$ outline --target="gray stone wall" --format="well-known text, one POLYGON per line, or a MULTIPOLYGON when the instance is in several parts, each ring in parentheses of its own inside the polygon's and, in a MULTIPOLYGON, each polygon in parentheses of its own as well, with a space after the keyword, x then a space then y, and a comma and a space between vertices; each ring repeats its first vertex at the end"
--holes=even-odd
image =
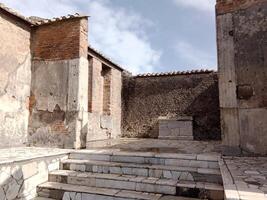
POLYGON ((5 147, 26 145, 27 137, 29 112, 28 105, 30 93, 31 75, 31 63, 30 40, 30 27, 22 22, 0 11, 0 84, 0 148, 5 147))
POLYGON ((242 1, 231 4, 231 1, 220 1, 217 5, 217 26, 218 44, 220 100, 223 138, 224 143, 230 151, 241 149, 248 153, 267 154, 267 94, 267 43, 267 5, 266 1, 242 1))
POLYGON ((122 122, 123 132, 123 136, 128 137, 158 137, 158 116, 164 116, 174 117, 179 116, 193 116, 193 125, 194 139, 199 140, 203 140, 220 139, 220 119, 217 74, 215 73, 204 73, 202 74, 172 75, 168 76, 144 77, 133 77, 125 76, 123 84, 123 118, 122 122))

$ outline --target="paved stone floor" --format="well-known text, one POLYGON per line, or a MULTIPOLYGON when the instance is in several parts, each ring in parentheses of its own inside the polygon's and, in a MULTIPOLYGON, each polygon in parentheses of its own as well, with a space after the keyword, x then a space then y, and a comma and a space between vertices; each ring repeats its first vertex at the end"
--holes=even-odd
POLYGON ((224 161, 229 171, 235 187, 234 189, 237 191, 238 198, 234 199, 247 200, 256 200, 263 199, 261 200, 267 199, 267 157, 226 157, 224 161))
POLYGON ((170 140, 148 139, 113 139, 111 140, 100 141, 88 142, 87 144, 87 148, 92 149, 104 149, 102 148, 109 149, 118 149, 126 151, 136 151, 147 152, 145 151, 160 153, 191 153, 195 154, 204 153, 221 153, 221 141, 211 141, 207 142, 203 141, 194 141, 170 140))
POLYGON ((0 149, 0 164, 6 164, 19 161, 23 161, 30 160, 34 158, 39 158, 56 155, 65 154, 71 151, 71 150, 62 149, 52 148, 47 148, 29 147, 18 147, 14 148, 0 149))

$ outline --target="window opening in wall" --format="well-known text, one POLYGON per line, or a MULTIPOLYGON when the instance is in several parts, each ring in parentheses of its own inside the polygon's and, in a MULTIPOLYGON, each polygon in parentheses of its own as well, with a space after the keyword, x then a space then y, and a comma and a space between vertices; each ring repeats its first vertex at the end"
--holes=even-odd
POLYGON ((88 70, 88 112, 92 112, 92 98, 93 98, 92 94, 93 90, 93 85, 92 87, 93 83, 93 58, 90 56, 88 56, 88 63, 89 61, 88 70))
POLYGON ((112 114, 111 113, 110 102, 111 104, 111 68, 107 66, 104 64, 102 64, 102 68, 101 75, 103 79, 103 110, 103 114, 108 115, 112 114))

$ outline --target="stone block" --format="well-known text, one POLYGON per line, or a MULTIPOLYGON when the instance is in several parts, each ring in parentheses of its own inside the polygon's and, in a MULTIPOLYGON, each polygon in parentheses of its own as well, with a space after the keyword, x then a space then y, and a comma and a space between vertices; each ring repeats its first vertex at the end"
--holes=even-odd
POLYGON ((168 179, 172 179, 173 177, 171 171, 165 170, 163 172, 163 177, 168 179))
POLYGON ((5 200, 6 198, 6 196, 4 191, 2 187, 0 187, 0 200, 5 200))
POLYGON ((21 169, 23 174, 23 178, 26 179, 38 173, 38 167, 37 162, 31 162, 33 163, 29 163, 22 165, 21 169))
POLYGON ((69 158, 71 159, 75 159, 90 160, 106 161, 110 161, 110 155, 97 154, 77 153, 72 153, 69 158))
POLYGON ((59 169, 60 163, 59 162, 55 162, 48 165, 48 171, 53 171, 59 169))
POLYGON ((181 136, 193 136, 193 128, 194 127, 190 126, 185 128, 180 128, 180 133, 179 131, 180 135, 181 136))
POLYGON ((163 170, 157 169, 149 169, 149 177, 155 177, 159 178, 163 177, 163 170))
POLYGON ((159 138, 162 139, 171 139, 188 140, 192 140, 193 138, 193 131, 192 120, 188 118, 181 118, 177 119, 163 119, 163 125, 161 119, 159 119, 159 138))
POLYGON ((150 170, 143 168, 134 168, 133 167, 132 172, 133 175, 142 176, 148 176, 148 171, 150 170))
POLYGON ((165 159, 155 158, 145 158, 144 161, 145 164, 151 164, 160 165, 164 165, 165 163, 165 159))
POLYGON ((23 174, 21 168, 18 166, 14 166, 16 167, 13 167, 11 171, 11 175, 18 181, 19 180, 23 177, 23 174))
POLYGON ((112 128, 112 117, 109 115, 101 115, 100 118, 100 124, 101 128, 111 130, 112 128))
POLYGON ((96 182, 96 187, 105 188, 121 189, 130 190, 135 190, 136 184, 135 186, 135 182, 123 181, 113 180, 101 179, 97 179, 96 182))
POLYGON ((10 179, 9 181, 4 187, 6 198, 7 199, 15 199, 19 193, 19 192, 21 185, 19 184, 18 183, 15 179, 11 178, 13 179, 10 179))
POLYGON ((122 167, 121 169, 123 174, 128 174, 129 175, 133 174, 133 169, 131 168, 126 167, 122 167))
POLYGON ((110 167, 110 173, 115 174, 121 174, 122 172, 122 168, 118 167, 110 167))
POLYGON ((92 187, 96 187, 96 178, 91 178, 93 177, 87 178, 71 177, 67 177, 67 183, 70 184, 82 185, 92 187))
POLYGON ((118 162, 133 163, 143 163, 145 162, 145 158, 143 157, 137 156, 139 157, 135 156, 137 157, 131 156, 132 157, 128 156, 112 156, 111 159, 112 162, 118 162))
POLYGON ((86 170, 86 166, 84 165, 74 164, 70 164, 70 170, 79 171, 85 172, 86 170))

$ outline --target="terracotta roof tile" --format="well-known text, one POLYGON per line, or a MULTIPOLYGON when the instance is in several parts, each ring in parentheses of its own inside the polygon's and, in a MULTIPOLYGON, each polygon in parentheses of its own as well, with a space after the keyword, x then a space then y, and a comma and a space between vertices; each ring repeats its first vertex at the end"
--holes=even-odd
POLYGON ((69 15, 71 14, 64 16, 59 17, 48 19, 43 19, 35 21, 35 25, 37 26, 41 25, 48 24, 61 21, 75 18, 79 18, 90 17, 86 15, 83 15, 76 13, 72 15, 69 15))
POLYGON ((16 11, 6 6, 2 3, 0 3, 0 9, 1 9, 23 20, 33 26, 37 26, 41 25, 48 24, 65 20, 76 18, 79 18, 90 17, 86 15, 83 15, 76 13, 72 15, 69 14, 69 15, 59 17, 50 19, 46 19, 38 17, 33 16, 31 17, 26 17, 22 15, 16 11))
POLYGON ((1 9, 11 14, 12 15, 17 17, 30 24, 32 24, 31 20, 28 18, 22 15, 16 11, 6 6, 2 3, 0 3, 0 9, 1 9))
POLYGON ((178 71, 166 72, 154 73, 150 73, 138 74, 134 77, 151 77, 166 76, 183 75, 200 74, 204 74, 213 73, 217 72, 213 70, 201 69, 202 70, 198 70, 184 71, 178 71))
POLYGON ((97 50, 91 46, 89 44, 88 48, 89 52, 90 50, 97 54, 101 57, 103 58, 114 65, 116 67, 122 71, 126 71, 125 69, 115 62, 110 58, 108 57, 98 50, 97 50))

